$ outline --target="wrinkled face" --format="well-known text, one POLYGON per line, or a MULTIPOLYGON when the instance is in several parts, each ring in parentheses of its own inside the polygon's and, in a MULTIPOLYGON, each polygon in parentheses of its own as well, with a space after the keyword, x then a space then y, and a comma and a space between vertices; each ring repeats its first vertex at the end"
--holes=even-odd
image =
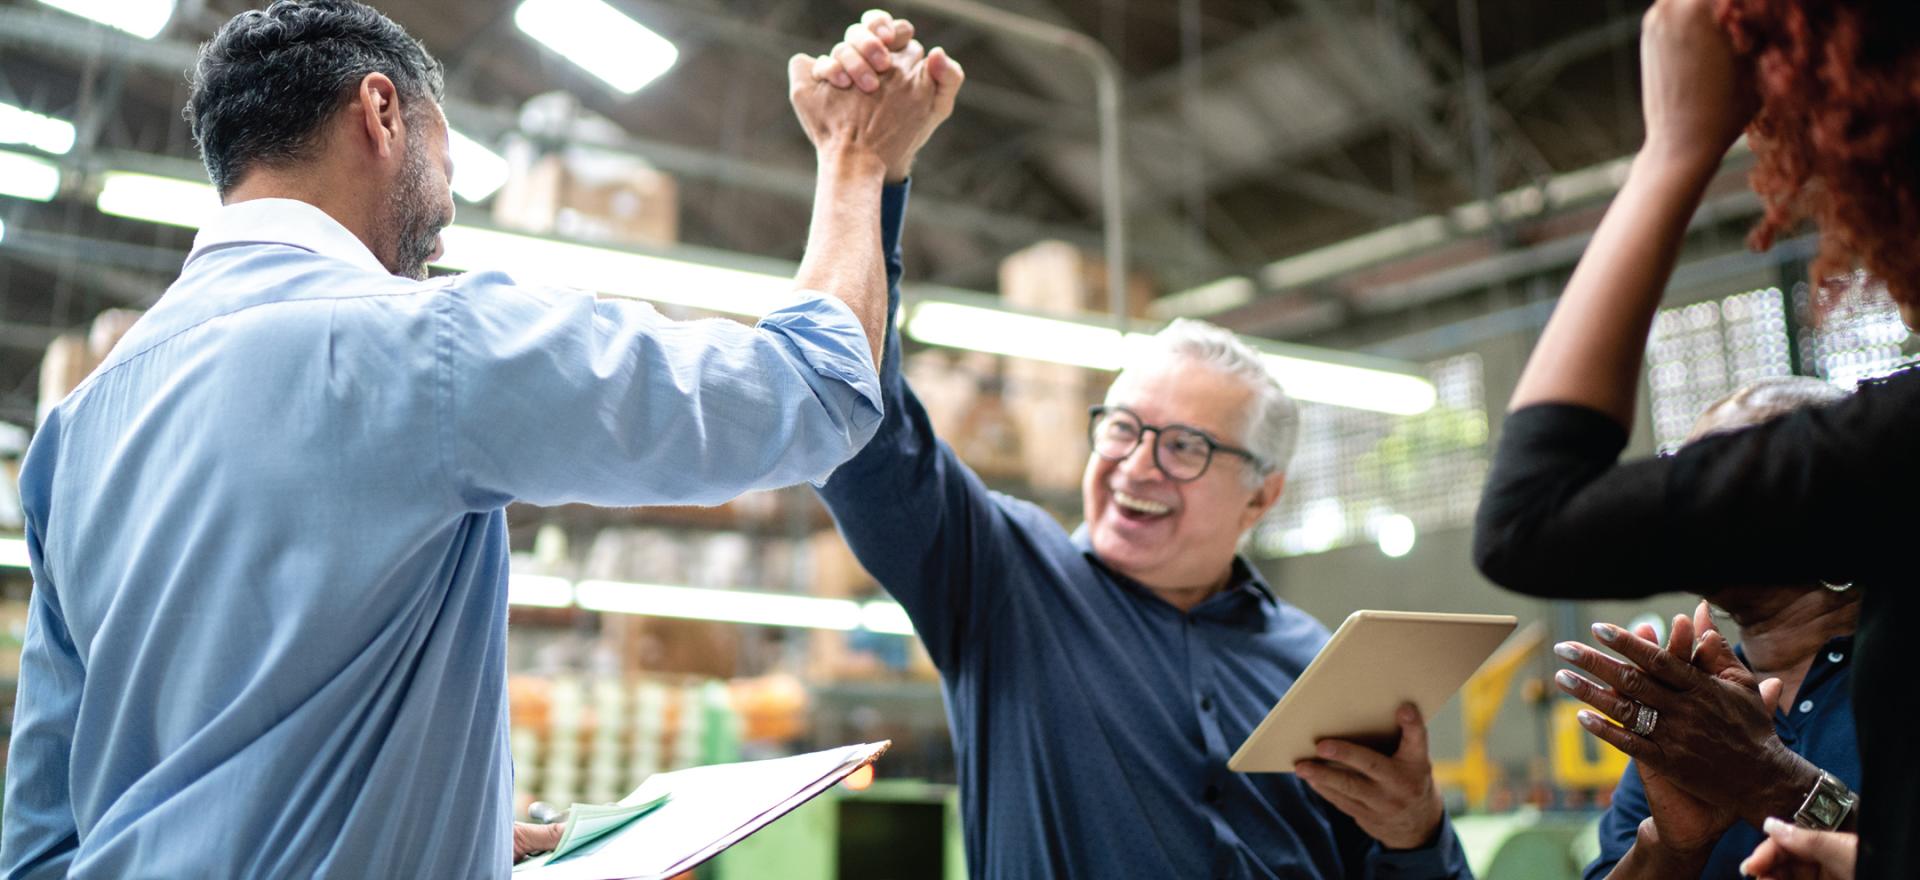
MULTIPOLYGON (((1239 536, 1256 522, 1279 492, 1279 477, 1268 478, 1260 489, 1250 488, 1247 479, 1251 463, 1238 456, 1217 452, 1201 477, 1185 483, 1171 479, 1154 463, 1153 450, 1159 435, 1150 432, 1126 459, 1114 462, 1092 454, 1083 478, 1083 504, 1094 551, 1106 565, 1148 587, 1158 589, 1183 589, 1215 585, 1228 574, 1239 536)), ((1106 402, 1129 409, 1150 426, 1178 424, 1200 429, 1222 444, 1244 448, 1253 392, 1241 379, 1176 357, 1166 357, 1131 367, 1118 378, 1106 402)))
POLYGON ((391 190, 383 220, 383 238, 393 243, 393 255, 387 267, 393 274, 423 280, 428 276, 427 264, 441 254, 440 231, 452 222, 455 210, 450 187, 452 167, 446 121, 438 106, 411 115, 422 124, 409 125, 401 174, 391 190))

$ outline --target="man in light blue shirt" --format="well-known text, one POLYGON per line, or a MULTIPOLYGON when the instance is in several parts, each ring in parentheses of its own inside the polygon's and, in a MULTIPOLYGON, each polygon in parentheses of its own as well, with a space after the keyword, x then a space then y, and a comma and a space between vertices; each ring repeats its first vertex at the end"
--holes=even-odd
POLYGON ((674 322, 637 303, 523 286, 496 272, 426 280, 425 267, 452 212, 438 63, 392 22, 351 0, 284 2, 236 17, 201 51, 188 115, 224 208, 199 234, 179 279, 95 372, 53 411, 33 441, 21 478, 34 583, 9 763, 0 867, 6 877, 504 877, 513 856, 506 688, 507 503, 714 504, 748 490, 823 479, 867 440, 882 414, 873 356, 887 306, 878 221, 890 139, 924 139, 952 107, 952 91, 904 80, 875 99, 814 83, 802 57, 792 63, 794 104, 821 157, 816 213, 793 300, 752 328, 729 321, 674 322))

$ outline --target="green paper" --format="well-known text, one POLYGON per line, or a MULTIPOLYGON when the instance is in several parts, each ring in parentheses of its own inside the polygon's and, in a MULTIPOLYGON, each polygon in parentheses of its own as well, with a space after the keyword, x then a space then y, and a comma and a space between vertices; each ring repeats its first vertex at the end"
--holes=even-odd
POLYGON ((671 797, 670 793, 636 805, 606 804, 575 804, 570 808, 568 819, 560 840, 552 852, 538 858, 530 859, 517 866, 516 870, 552 863, 566 858, 591 852, 598 848, 597 843, 663 805, 671 797))

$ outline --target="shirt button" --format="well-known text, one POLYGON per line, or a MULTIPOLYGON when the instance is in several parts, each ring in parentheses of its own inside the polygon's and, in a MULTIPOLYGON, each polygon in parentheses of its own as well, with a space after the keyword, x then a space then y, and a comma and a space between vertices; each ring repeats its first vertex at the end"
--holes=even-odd
POLYGON ((1211 712, 1213 709, 1213 702, 1209 696, 1203 696, 1200 701, 1200 709, 1204 712, 1211 712))
POLYGON ((1799 704, 1798 708, 1800 712, 1805 713, 1811 712, 1814 706, 1813 702, 1810 700, 1804 700, 1799 704))
POLYGON ((1829 663, 1838 663, 1842 661, 1844 656, 1841 652, 1831 652, 1826 655, 1829 663))
POLYGON ((1219 802, 1220 797, 1220 792, 1217 786, 1213 785, 1208 785, 1203 792, 1203 796, 1206 802, 1210 804, 1219 802))

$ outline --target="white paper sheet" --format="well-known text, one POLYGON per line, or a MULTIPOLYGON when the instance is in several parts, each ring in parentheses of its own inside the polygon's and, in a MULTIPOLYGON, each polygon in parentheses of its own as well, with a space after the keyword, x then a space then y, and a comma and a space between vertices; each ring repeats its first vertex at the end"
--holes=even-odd
POLYGON ((698 865, 874 760, 890 746, 890 741, 849 746, 785 758, 700 767, 652 776, 621 803, 633 805, 671 793, 665 805, 611 836, 590 853, 514 873, 515 880, 663 880, 698 865))

